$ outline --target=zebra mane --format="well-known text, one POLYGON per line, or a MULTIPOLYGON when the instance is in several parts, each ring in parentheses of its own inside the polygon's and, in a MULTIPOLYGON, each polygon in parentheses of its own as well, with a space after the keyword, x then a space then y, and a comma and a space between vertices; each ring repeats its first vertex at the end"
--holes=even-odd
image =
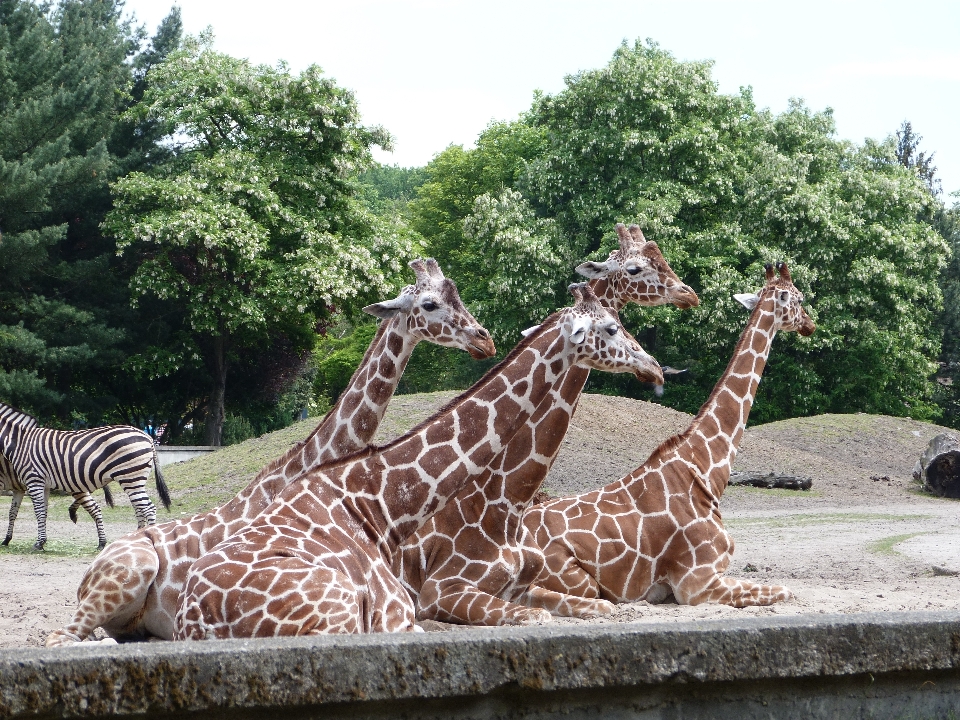
POLYGON ((38 426, 38 421, 32 416, 0 401, 0 425, 8 424, 13 424, 25 428, 30 428, 38 426))

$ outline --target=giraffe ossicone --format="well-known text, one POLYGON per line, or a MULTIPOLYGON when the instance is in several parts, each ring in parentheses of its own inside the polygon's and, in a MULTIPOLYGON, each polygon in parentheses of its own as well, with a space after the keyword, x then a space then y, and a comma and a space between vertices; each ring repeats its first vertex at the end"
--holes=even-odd
POLYGON ((572 286, 576 304, 551 316, 477 383, 428 420, 386 446, 364 450, 337 463, 317 467, 286 487, 257 519, 198 560, 190 568, 176 618, 176 638, 193 639, 415 630, 415 611, 410 596, 391 570, 391 562, 400 545, 466 484, 479 475, 524 424, 570 367, 578 365, 615 372, 631 372, 646 381, 662 381, 658 365, 622 327, 617 316, 602 306, 588 286, 572 286))
MULTIPOLYGON (((567 615, 590 617, 613 612, 610 602, 566 596, 533 585, 544 564, 543 555, 520 520, 553 465, 589 374, 589 369, 574 366, 490 465, 486 472, 460 492, 455 499, 405 542, 395 557, 394 570, 414 599, 418 619, 478 625, 531 624, 549 621, 552 615, 539 605, 563 606, 567 615)), ((604 263, 585 263, 578 267, 605 304, 616 312, 632 301, 644 306, 671 304, 683 309, 699 305, 697 294, 679 279, 654 243, 646 241, 638 226, 616 226, 620 245, 604 263)))
POLYGON ((491 336, 464 307, 453 281, 444 277, 435 259, 411 261, 417 282, 404 288, 397 298, 366 307, 367 312, 383 319, 368 350, 336 404, 305 440, 263 469, 233 500, 208 512, 154 526, 122 537, 109 545, 86 571, 78 590, 78 606, 71 623, 47 636, 47 646, 71 645, 86 640, 100 626, 111 636, 123 640, 154 638, 173 640, 174 618, 189 566, 200 556, 253 520, 289 482, 319 465, 365 448, 372 440, 413 350, 421 340, 465 350, 477 359, 496 354, 491 336))
MULTIPOLYGON (((726 577, 724 573, 732 558, 735 544, 723 526, 719 507, 775 334, 782 330, 810 336, 816 327, 802 306, 803 296, 794 285, 785 263, 766 267, 766 284, 758 293, 737 298, 753 310, 724 373, 687 430, 663 442, 642 465, 628 475, 593 492, 552 500, 531 508, 522 520, 547 560, 537 584, 554 592, 615 602, 661 602, 672 595, 680 604, 722 603, 738 607, 771 604, 792 597, 788 588, 726 577)), ((544 603, 539 606, 561 615, 565 608, 544 603)))

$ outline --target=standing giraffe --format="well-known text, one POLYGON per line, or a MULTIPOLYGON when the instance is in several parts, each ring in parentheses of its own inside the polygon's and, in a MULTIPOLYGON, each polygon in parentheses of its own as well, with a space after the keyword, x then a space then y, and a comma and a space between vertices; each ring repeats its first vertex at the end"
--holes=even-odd
MULTIPOLYGON (((480 625, 528 624, 551 620, 550 612, 528 604, 566 605, 567 614, 586 617, 613 612, 611 603, 563 596, 531 585, 543 568, 543 556, 520 520, 552 466, 589 374, 589 368, 575 367, 501 452, 487 470, 405 542, 395 557, 394 570, 417 604, 417 619, 480 625)), ((638 226, 616 225, 620 246, 604 263, 585 262, 576 269, 587 278, 604 305, 618 312, 631 301, 647 307, 671 303, 680 308, 696 307, 700 302, 695 292, 680 281, 654 243, 646 241, 638 226)))
POLYGON ((336 463, 319 467, 288 486, 255 521, 192 564, 176 618, 177 638, 201 639, 415 630, 415 611, 409 595, 391 570, 391 560, 401 544, 467 483, 481 473, 575 363, 615 372, 633 372, 643 381, 663 382, 659 366, 622 327, 616 315, 603 307, 587 286, 572 286, 577 304, 551 316, 472 387, 428 420, 385 447, 370 448, 336 463))
MULTIPOLYGON (((794 285, 785 264, 780 263, 778 276, 767 264, 765 285, 758 293, 734 296, 753 311, 723 375, 688 429, 662 443, 644 464, 623 478, 591 493, 553 500, 529 509, 523 521, 546 556, 546 569, 537 582, 550 589, 586 598, 603 598, 616 602, 646 601, 657 604, 672 594, 679 604, 721 603, 739 607, 770 604, 792 597, 789 589, 725 577, 735 544, 722 525, 719 506, 774 337, 779 329, 810 336, 816 327, 801 305, 803 297, 794 285)), ((544 606, 559 614, 564 608, 544 606)))
POLYGON ((337 403, 305 440, 263 469, 235 498, 223 506, 190 518, 169 522, 124 537, 110 544, 85 573, 78 591, 78 606, 71 624, 48 635, 47 646, 75 644, 90 636, 97 627, 103 627, 110 636, 121 639, 172 638, 174 616, 189 566, 199 557, 254 519, 292 479, 315 467, 366 447, 372 440, 414 348, 422 340, 465 350, 478 359, 495 355, 494 341, 463 305, 453 281, 445 278, 434 259, 411 261, 418 282, 403 289, 397 298, 363 308, 384 320, 348 386, 337 403))

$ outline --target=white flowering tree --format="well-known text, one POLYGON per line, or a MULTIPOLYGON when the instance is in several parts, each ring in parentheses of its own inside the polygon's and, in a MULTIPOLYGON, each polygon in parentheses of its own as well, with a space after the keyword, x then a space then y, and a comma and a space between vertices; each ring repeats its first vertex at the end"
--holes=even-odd
POLYGON ((103 226, 116 240, 118 253, 133 259, 137 266, 130 285, 134 300, 149 294, 180 307, 212 378, 205 423, 207 443, 220 445, 230 358, 263 341, 271 331, 283 327, 287 338, 311 338, 315 326, 335 307, 346 308, 387 292, 411 251, 403 234, 384 232, 356 200, 352 177, 370 162, 370 145, 388 146, 389 138, 383 129, 362 127, 354 97, 313 66, 295 76, 282 64, 272 69, 212 51, 210 35, 187 41, 185 49, 150 71, 151 87, 131 115, 162 123, 175 150, 173 161, 149 174, 133 173, 112 185, 115 206, 103 226))
MULTIPOLYGON (((819 327, 811 338, 787 334, 778 340, 750 419, 760 422, 817 413, 858 411, 935 419, 932 379, 941 331, 936 320, 942 299, 937 277, 949 254, 945 240, 927 220, 939 204, 916 169, 903 167, 895 140, 855 145, 837 138, 831 111, 813 112, 797 101, 779 115, 755 107, 749 90, 722 95, 711 76, 711 62, 681 62, 652 42, 621 45, 605 67, 569 76, 561 93, 539 96, 517 122, 481 136, 475 150, 450 149, 425 168, 429 178, 412 209, 429 247, 455 250, 466 273, 457 280, 475 290, 470 300, 503 313, 499 320, 485 313, 484 322, 514 323, 515 332, 530 323, 524 313, 540 310, 548 276, 554 277, 558 305, 578 261, 603 258, 616 245, 615 222, 639 223, 648 239, 655 240, 676 272, 700 294, 701 306, 681 313, 671 307, 626 310, 625 323, 662 363, 691 370, 667 385, 662 402, 695 413, 726 365, 747 316, 731 294, 755 290, 762 281, 764 262, 787 261, 819 327), (463 173, 483 159, 484 167, 512 169, 488 174, 512 192, 489 188, 483 173, 463 173), (551 276, 554 257, 568 264, 551 276)), ((606 391, 638 392, 628 377, 597 374, 590 381, 606 391)))
POLYGON ((486 193, 475 200, 473 213, 464 219, 464 235, 471 244, 475 255, 482 259, 481 276, 486 285, 485 298, 477 302, 477 313, 498 342, 510 346, 519 340, 518 330, 538 323, 558 306, 557 288, 570 273, 570 259, 556 243, 554 221, 536 217, 532 208, 519 192, 506 188, 497 197, 486 193))

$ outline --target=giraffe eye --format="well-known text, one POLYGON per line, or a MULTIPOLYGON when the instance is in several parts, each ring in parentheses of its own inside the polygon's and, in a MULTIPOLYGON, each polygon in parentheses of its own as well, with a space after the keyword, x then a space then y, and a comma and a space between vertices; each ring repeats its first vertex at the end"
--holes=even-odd
POLYGON ((424 310, 429 312, 437 309, 438 305, 434 302, 430 300, 426 300, 428 301, 423 302, 421 306, 424 310))
POLYGON ((641 269, 638 265, 632 265, 626 268, 627 273, 631 275, 635 275, 639 273, 641 269))
POLYGON ((786 291, 782 291, 780 296, 781 302, 787 303, 786 302, 788 301, 789 297, 789 293, 786 291))
POLYGON ((614 336, 616 335, 618 331, 618 327, 614 325, 607 327, 607 332, 610 336, 614 336))

